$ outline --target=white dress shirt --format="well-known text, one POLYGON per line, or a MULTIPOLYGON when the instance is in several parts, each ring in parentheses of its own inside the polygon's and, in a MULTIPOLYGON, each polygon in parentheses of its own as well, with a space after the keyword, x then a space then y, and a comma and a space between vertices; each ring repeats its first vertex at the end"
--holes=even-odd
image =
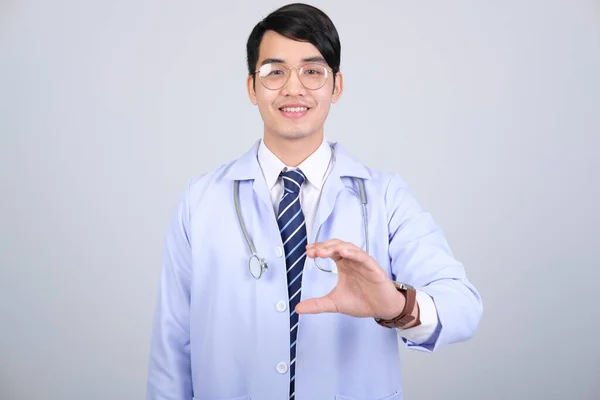
MULTIPOLYGON (((331 169, 332 150, 325 138, 319 148, 307 158, 297 167, 286 166, 261 140, 257 153, 258 160, 271 195, 275 215, 278 215, 278 206, 284 191, 283 179, 278 176, 284 168, 291 169, 300 169, 307 178, 301 188, 299 201, 304 215, 308 238, 310 238, 323 185, 331 169)), ((429 295, 417 289, 417 303, 419 304, 421 325, 403 330, 397 329, 399 338, 404 338, 418 344, 425 343, 435 331, 438 323, 438 317, 434 302, 429 295)))

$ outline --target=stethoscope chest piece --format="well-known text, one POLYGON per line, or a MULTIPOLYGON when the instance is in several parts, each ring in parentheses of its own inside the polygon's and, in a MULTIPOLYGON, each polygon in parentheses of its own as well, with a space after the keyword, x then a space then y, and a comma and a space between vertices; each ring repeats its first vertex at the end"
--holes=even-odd
POLYGON ((268 266, 266 261, 260 258, 256 254, 251 256, 249 260, 249 269, 252 276, 256 279, 260 279, 264 273, 268 270, 268 266))

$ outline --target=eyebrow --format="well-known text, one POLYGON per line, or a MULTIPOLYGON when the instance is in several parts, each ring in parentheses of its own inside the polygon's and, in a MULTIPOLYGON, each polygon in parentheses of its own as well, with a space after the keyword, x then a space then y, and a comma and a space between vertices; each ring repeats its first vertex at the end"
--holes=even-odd
POLYGON ((302 59, 302 62, 316 62, 323 63, 327 64, 326 60, 323 57, 319 56, 312 56, 314 57, 310 57, 302 59))
POLYGON ((283 59, 273 58, 267 58, 263 60, 260 65, 261 66, 268 64, 275 63, 284 63, 284 61, 283 59))
MULTIPOLYGON (((313 56, 311 57, 304 58, 301 60, 303 63, 312 62, 316 62, 323 63, 327 64, 325 59, 323 57, 319 56, 313 56)), ((277 58, 266 58, 261 62, 260 66, 273 63, 280 63, 284 64, 285 60, 277 58)))

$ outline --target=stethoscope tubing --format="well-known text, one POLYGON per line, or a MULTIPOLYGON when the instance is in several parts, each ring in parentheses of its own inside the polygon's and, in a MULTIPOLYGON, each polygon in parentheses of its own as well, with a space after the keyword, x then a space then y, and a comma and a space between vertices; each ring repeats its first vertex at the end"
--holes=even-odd
MULTIPOLYGON (((241 212, 239 190, 240 180, 234 181, 234 202, 238 221, 243 233, 245 240, 252 255, 249 260, 249 267, 251 275, 256 279, 260 279, 264 273, 268 271, 268 262, 257 254, 256 248, 248 232, 241 212)), ((368 202, 363 180, 359 178, 353 178, 358 185, 363 219, 363 223, 365 235, 365 240, 366 252, 369 253, 368 219, 367 208, 368 202)), ((315 265, 322 271, 336 274, 336 271, 323 268, 315 258, 315 265)), ((318 228, 315 241, 319 236, 321 227, 318 228)), ((352 187, 348 189, 356 192, 352 187)))

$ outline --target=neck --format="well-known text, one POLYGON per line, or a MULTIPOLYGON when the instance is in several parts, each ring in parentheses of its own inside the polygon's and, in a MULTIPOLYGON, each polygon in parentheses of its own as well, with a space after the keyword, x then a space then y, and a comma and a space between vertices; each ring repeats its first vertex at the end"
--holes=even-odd
POLYGON ((275 155, 288 167, 296 167, 317 150, 322 143, 323 139, 323 132, 319 134, 311 135, 306 137, 290 139, 277 137, 265 133, 263 140, 264 144, 268 147, 271 152, 275 155))

